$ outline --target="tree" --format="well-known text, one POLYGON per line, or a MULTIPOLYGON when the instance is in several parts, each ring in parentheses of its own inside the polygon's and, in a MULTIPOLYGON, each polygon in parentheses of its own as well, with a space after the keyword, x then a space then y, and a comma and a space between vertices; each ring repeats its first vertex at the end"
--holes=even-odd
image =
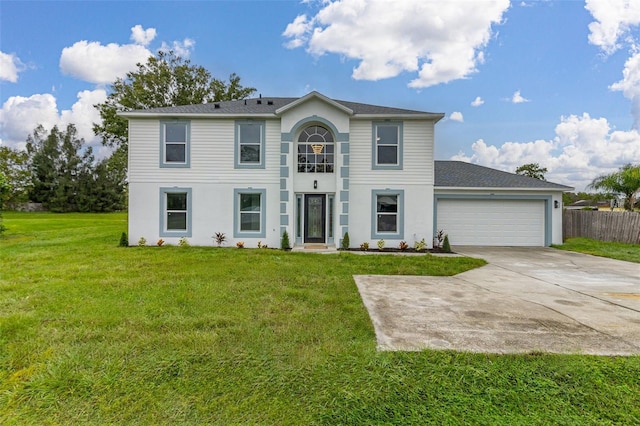
POLYGON ((0 174, 0 237, 6 229, 5 225, 3 223, 3 214, 2 214, 4 206, 3 201, 5 195, 9 190, 9 185, 5 178, 3 174, 0 174))
POLYGON ((228 83, 212 77, 209 71, 200 66, 192 65, 189 60, 176 55, 171 51, 167 52, 159 51, 156 56, 151 56, 145 64, 138 63, 136 71, 129 72, 124 79, 119 77, 111 87, 111 92, 105 102, 94 106, 99 110, 102 123, 93 125, 94 133, 102 138, 103 144, 113 147, 127 149, 128 139, 128 124, 126 119, 117 115, 117 112, 163 107, 204 103, 245 98, 255 92, 255 88, 241 86, 239 77, 235 73, 230 75, 228 83))
POLYGON ((537 163, 529 163, 518 167, 515 171, 516 174, 527 176, 537 179, 542 180, 546 180, 544 175, 547 173, 548 169, 544 167, 542 167, 537 163))
POLYGON ((632 211, 635 205, 636 195, 640 190, 640 165, 627 164, 622 167, 616 172, 606 175, 599 176, 592 181, 589 187, 598 190, 604 190, 625 196, 624 206, 625 210, 632 211))
POLYGON ((27 151, 30 156, 30 164, 32 172, 32 186, 30 194, 32 201, 42 203, 52 211, 60 212, 79 211, 78 202, 82 202, 85 195, 82 190, 91 190, 92 167, 94 160, 91 147, 84 148, 84 139, 78 138, 76 127, 70 123, 64 131, 59 130, 55 125, 48 134, 40 124, 27 139, 27 151))
POLYGON ((0 149, 0 177, 4 178, 6 186, 4 195, 1 201, 4 205, 10 207, 16 204, 28 201, 28 193, 31 181, 31 175, 28 166, 28 155, 26 151, 21 151, 2 146, 0 149))

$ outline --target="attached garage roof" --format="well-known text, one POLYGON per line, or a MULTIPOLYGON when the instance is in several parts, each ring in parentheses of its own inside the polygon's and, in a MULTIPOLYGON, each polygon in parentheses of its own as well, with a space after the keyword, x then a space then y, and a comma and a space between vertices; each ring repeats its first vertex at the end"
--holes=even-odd
POLYGON ((462 188, 513 188, 567 191, 573 190, 575 188, 520 175, 460 161, 435 161, 435 187, 462 188))

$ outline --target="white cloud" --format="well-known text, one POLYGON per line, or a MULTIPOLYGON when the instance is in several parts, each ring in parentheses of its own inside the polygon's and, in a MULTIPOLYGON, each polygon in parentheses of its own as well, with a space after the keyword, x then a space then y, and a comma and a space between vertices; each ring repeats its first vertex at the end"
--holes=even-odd
POLYGON ((521 94, 520 90, 517 90, 513 95, 511 99, 511 102, 516 104, 521 103, 529 102, 530 100, 523 97, 521 94))
POLYGON ((477 97, 476 97, 474 101, 472 101, 470 105, 476 107, 478 107, 484 104, 484 100, 479 96, 477 97))
POLYGON ((461 112, 455 111, 456 112, 452 112, 449 117, 450 120, 460 122, 464 122, 463 114, 461 112))
POLYGON ((640 2, 637 0, 586 0, 585 8, 590 12, 596 21, 589 24, 590 33, 588 38, 590 43, 599 47, 607 54, 611 54, 621 47, 620 40, 625 38, 630 37, 630 27, 640 24, 640 2))
POLYGON ((8 54, 0 51, 0 80, 8 81, 14 83, 16 83, 18 79, 18 73, 24 69, 24 65, 20 60, 15 54, 8 54))
POLYGON ((9 98, 2 106, 0 110, 0 135, 3 145, 20 149, 24 148, 27 136, 33 132, 37 125, 41 124, 49 131, 55 124, 62 128, 71 123, 76 125, 79 137, 84 138, 86 143, 96 147, 100 146, 100 141, 93 133, 92 124, 100 122, 99 112, 93 106, 94 104, 104 102, 107 96, 105 90, 98 89, 92 91, 86 90, 78 93, 77 100, 69 110, 64 110, 59 113, 56 98, 51 94, 36 94, 29 97, 14 96, 9 98))
POLYGON ((191 52, 195 46, 195 41, 186 37, 182 42, 178 41, 174 41, 170 44, 163 42, 160 50, 167 52, 172 51, 177 55, 183 58, 187 58, 190 56, 191 52))
POLYGON ((292 39, 285 44, 286 47, 291 49, 295 48, 300 47, 306 43, 308 39, 307 34, 310 32, 311 26, 310 22, 307 20, 307 16, 304 14, 296 17, 293 22, 288 24, 285 30, 282 35, 288 38, 292 39))
POLYGON ((290 39, 285 45, 290 48, 306 46, 309 53, 319 56, 329 52, 359 61, 351 76, 358 80, 377 80, 396 76, 403 72, 417 73, 417 77, 409 83, 410 87, 423 88, 464 78, 477 71, 476 66, 484 61, 483 49, 492 37, 492 25, 500 23, 504 13, 509 7, 509 0, 428 2, 419 0, 394 2, 392 8, 387 0, 339 0, 335 1, 323 1, 321 10, 311 18, 301 14, 285 29, 283 36, 290 39))
POLYGON ((146 47, 134 44, 120 45, 113 43, 104 46, 98 42, 90 42, 83 40, 75 43, 70 47, 64 47, 60 59, 60 68, 63 73, 91 83, 104 84, 112 83, 117 78, 124 78, 127 72, 135 69, 136 63, 145 63, 152 54, 146 47))
POLYGON ((469 156, 462 152, 451 159, 466 161, 511 172, 514 172, 517 167, 527 163, 537 163, 548 168, 547 180, 575 187, 577 191, 582 191, 597 176, 614 171, 626 163, 640 163, 640 134, 637 130, 625 131, 612 131, 606 118, 592 118, 586 112, 581 116, 572 115, 562 118, 555 130, 557 136, 552 140, 538 140, 531 142, 507 142, 499 146, 487 145, 481 138, 472 145, 473 154, 469 156))
POLYGON ((621 91, 626 98, 630 99, 632 106, 632 114, 634 118, 633 129, 640 129, 640 53, 635 53, 626 61, 624 70, 623 71, 623 79, 610 86, 610 90, 621 91))
POLYGON ((157 33, 155 28, 149 28, 145 30, 142 26, 138 24, 130 29, 132 33, 130 38, 134 43, 146 46, 155 38, 157 33))

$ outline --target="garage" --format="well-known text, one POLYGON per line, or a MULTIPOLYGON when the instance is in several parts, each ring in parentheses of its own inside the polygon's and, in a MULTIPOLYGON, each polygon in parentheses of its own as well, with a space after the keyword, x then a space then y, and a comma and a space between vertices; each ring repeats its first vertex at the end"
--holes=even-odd
POLYGON ((511 246, 545 246, 545 200, 537 199, 455 199, 442 198, 437 200, 437 230, 442 230, 447 234, 452 245, 511 246))

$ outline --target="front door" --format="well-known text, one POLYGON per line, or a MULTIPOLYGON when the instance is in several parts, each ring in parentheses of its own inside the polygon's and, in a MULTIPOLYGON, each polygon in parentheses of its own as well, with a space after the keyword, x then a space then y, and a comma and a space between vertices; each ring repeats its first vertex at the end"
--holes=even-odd
POLYGON ((305 197, 304 222, 304 243, 325 243, 325 234, 326 212, 325 204, 326 200, 326 195, 322 194, 307 194, 305 197))

